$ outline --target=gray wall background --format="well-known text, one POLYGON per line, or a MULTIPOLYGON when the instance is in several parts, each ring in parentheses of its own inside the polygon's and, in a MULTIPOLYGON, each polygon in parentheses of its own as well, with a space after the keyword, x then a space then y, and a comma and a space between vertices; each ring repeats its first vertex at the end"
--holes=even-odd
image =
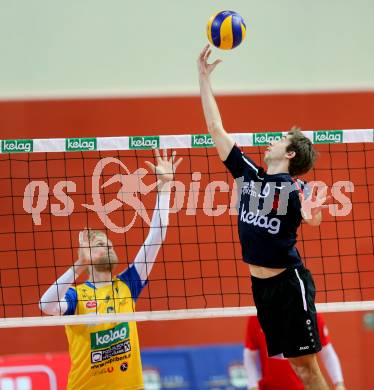
POLYGON ((205 25, 210 15, 220 10, 231 9, 240 13, 247 23, 247 39, 241 46, 230 52, 215 50, 213 56, 222 58, 224 71, 215 71, 214 82, 217 91, 229 93, 246 92, 336 90, 374 90, 374 0, 249 0, 214 1, 200 0, 64 0, 0 0, 0 98, 74 96, 197 94, 196 59, 201 48, 206 44, 205 25))

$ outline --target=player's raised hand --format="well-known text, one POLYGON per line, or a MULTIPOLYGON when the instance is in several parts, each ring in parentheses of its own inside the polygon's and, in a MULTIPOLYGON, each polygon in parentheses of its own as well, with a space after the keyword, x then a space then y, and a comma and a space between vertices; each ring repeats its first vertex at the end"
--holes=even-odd
POLYGON ((317 182, 312 187, 310 196, 306 198, 304 193, 299 193, 299 197, 301 205, 301 212, 303 217, 306 221, 310 221, 313 223, 314 221, 319 215, 324 208, 328 208, 330 206, 326 202, 332 198, 327 195, 327 186, 324 185, 320 186, 317 182))
POLYGON ((162 157, 160 154, 159 150, 155 149, 154 154, 155 152, 156 165, 149 161, 146 161, 145 164, 156 174, 160 189, 165 183, 170 182, 174 179, 174 175, 176 171, 183 159, 182 158, 176 159, 176 151, 173 151, 169 159, 168 157, 167 150, 163 150, 162 157))
POLYGON ((222 60, 220 59, 215 60, 213 63, 209 64, 208 61, 209 57, 211 53, 211 48, 209 44, 204 47, 204 48, 200 54, 197 63, 198 63, 198 67, 199 75, 202 76, 208 76, 212 73, 215 68, 222 60))
POLYGON ((90 248, 89 229, 85 228, 85 229, 79 232, 79 240, 78 257, 78 261, 76 265, 79 265, 83 266, 87 265, 91 263, 90 248))

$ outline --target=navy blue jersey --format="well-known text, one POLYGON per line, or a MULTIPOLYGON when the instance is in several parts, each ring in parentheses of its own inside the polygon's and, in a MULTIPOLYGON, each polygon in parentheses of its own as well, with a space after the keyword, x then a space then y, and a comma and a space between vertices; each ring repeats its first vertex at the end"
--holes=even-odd
POLYGON ((265 172, 263 168, 257 166, 252 160, 242 153, 235 144, 228 157, 224 163, 233 176, 237 180, 238 188, 238 228, 244 262, 252 264, 272 268, 284 268, 302 265, 300 256, 295 246, 297 237, 297 230, 302 220, 299 193, 307 188, 302 180, 295 180, 287 173, 282 173, 270 175, 265 172))

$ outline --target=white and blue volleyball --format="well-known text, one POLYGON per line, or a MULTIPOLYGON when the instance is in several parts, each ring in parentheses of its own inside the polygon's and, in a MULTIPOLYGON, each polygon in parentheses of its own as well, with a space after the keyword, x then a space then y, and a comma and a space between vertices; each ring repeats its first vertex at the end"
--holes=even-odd
POLYGON ((207 34, 209 42, 217 48, 225 50, 230 50, 236 47, 245 39, 246 33, 246 26, 242 17, 237 13, 233 11, 220 11, 210 17, 207 26, 207 34))

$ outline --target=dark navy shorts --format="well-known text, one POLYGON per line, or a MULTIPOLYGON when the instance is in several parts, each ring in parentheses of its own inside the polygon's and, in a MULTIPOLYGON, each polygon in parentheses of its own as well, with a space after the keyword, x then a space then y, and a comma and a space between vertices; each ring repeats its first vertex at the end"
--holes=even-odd
POLYGON ((311 273, 306 268, 302 267, 290 268, 273 277, 262 279, 251 276, 253 295, 260 324, 265 335, 269 356, 283 355, 285 357, 296 357, 319 352, 321 347, 317 323, 315 304, 315 286, 311 273))

